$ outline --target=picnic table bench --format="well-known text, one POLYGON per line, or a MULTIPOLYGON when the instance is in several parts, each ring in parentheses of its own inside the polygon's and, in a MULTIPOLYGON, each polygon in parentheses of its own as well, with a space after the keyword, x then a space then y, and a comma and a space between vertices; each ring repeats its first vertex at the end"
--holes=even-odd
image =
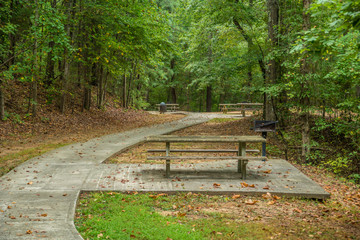
MULTIPOLYGON (((174 112, 178 111, 179 109, 179 104, 166 104, 166 107, 167 111, 174 112)), ((156 104, 156 107, 157 105, 159 112, 160 110, 160 104, 156 104)))
POLYGON ((249 110, 260 110, 260 106, 261 107, 264 105, 261 103, 237 103, 235 104, 219 104, 219 107, 222 112, 225 113, 229 111, 240 111, 242 112, 242 116, 245 117, 245 112, 249 110))
MULTIPOLYGON (((151 136, 146 138, 146 142, 165 142, 166 146, 165 150, 160 149, 150 150, 147 152, 166 152, 166 156, 150 156, 146 158, 149 160, 166 160, 166 177, 169 177, 170 173, 170 164, 171 160, 184 160, 193 159, 216 160, 232 160, 230 159, 238 160, 238 167, 237 171, 241 174, 241 178, 244 179, 246 178, 246 166, 249 160, 266 160, 266 156, 246 156, 246 143, 263 143, 267 140, 260 136, 188 136, 166 135, 159 135, 157 136, 151 136), (176 149, 170 150, 170 143, 183 143, 185 142, 208 143, 238 143, 238 149, 234 150, 230 149, 187 149, 189 150, 176 149), (170 152, 236 152, 237 156, 170 156, 170 152)), ((251 150, 247 152, 260 152, 257 150, 251 150)))

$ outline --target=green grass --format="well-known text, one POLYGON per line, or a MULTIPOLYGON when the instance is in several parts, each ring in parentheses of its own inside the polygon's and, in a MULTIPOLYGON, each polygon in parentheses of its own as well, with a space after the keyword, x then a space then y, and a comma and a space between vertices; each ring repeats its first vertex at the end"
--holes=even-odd
POLYGON ((0 157, 0 176, 4 175, 22 163, 30 159, 41 155, 45 153, 54 149, 59 148, 70 144, 72 143, 59 143, 57 144, 45 144, 37 147, 24 149, 24 150, 14 153, 7 154, 3 156, 0 157))
POLYGON ((235 222, 221 214, 213 213, 209 214, 199 213, 195 209, 191 209, 191 205, 194 201, 198 204, 199 202, 214 201, 214 199, 208 199, 208 196, 202 195, 198 195, 189 197, 185 194, 180 194, 168 196, 164 196, 145 194, 130 195, 128 194, 95 192, 95 193, 86 194, 79 202, 75 224, 84 239, 162 239, 257 239, 267 237, 267 231, 259 230, 254 231, 254 227, 259 227, 255 224, 247 225, 235 222), (162 212, 167 214, 159 214, 162 212))

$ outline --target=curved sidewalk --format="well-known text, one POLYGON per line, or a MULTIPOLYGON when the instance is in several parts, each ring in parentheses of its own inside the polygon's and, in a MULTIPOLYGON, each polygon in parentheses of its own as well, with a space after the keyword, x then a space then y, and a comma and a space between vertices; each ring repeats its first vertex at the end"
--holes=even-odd
POLYGON ((91 140, 84 143, 79 143, 60 148, 28 161, 24 163, 6 175, 0 178, 0 239, 57 239, 82 239, 76 230, 73 222, 77 198, 93 169, 99 168, 99 164, 112 155, 121 150, 144 140, 147 136, 167 133, 207 121, 217 115, 206 115, 193 113, 178 121, 153 126, 140 128, 122 133, 109 135, 91 140))

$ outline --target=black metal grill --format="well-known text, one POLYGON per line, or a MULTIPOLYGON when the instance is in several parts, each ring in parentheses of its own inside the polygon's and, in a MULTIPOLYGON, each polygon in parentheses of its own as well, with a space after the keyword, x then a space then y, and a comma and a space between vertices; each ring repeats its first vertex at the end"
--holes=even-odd
MULTIPOLYGON (((277 121, 269 121, 255 120, 254 123, 254 128, 253 128, 255 132, 261 132, 263 137, 266 139, 268 131, 269 132, 275 132, 276 130, 276 125, 277 121)), ((266 143, 263 143, 262 146, 262 156, 266 157, 266 143)))
POLYGON ((254 123, 254 131, 257 132, 275 132, 276 130, 276 125, 277 121, 267 121, 255 120, 254 123))

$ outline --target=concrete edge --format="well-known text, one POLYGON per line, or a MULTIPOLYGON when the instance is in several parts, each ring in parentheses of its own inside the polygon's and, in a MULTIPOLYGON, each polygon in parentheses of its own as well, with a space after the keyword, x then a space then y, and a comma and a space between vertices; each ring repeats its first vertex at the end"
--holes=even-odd
MULTIPOLYGON (((235 191, 210 191, 206 190, 202 191, 186 191, 182 190, 172 191, 148 191, 144 190, 134 191, 124 191, 110 190, 106 190, 102 191, 97 189, 91 190, 93 189, 87 189, 85 190, 81 190, 80 193, 101 192, 113 192, 131 194, 138 193, 136 194, 155 193, 165 193, 169 195, 175 195, 179 193, 190 193, 207 195, 216 196, 222 195, 227 196, 239 195, 246 196, 261 196, 264 194, 269 193, 266 191, 259 192, 247 191, 243 191, 239 192, 235 191)), ((330 194, 313 194, 286 193, 278 192, 274 191, 276 192, 269 192, 270 194, 287 198, 306 199, 323 201, 330 198, 330 194)))

